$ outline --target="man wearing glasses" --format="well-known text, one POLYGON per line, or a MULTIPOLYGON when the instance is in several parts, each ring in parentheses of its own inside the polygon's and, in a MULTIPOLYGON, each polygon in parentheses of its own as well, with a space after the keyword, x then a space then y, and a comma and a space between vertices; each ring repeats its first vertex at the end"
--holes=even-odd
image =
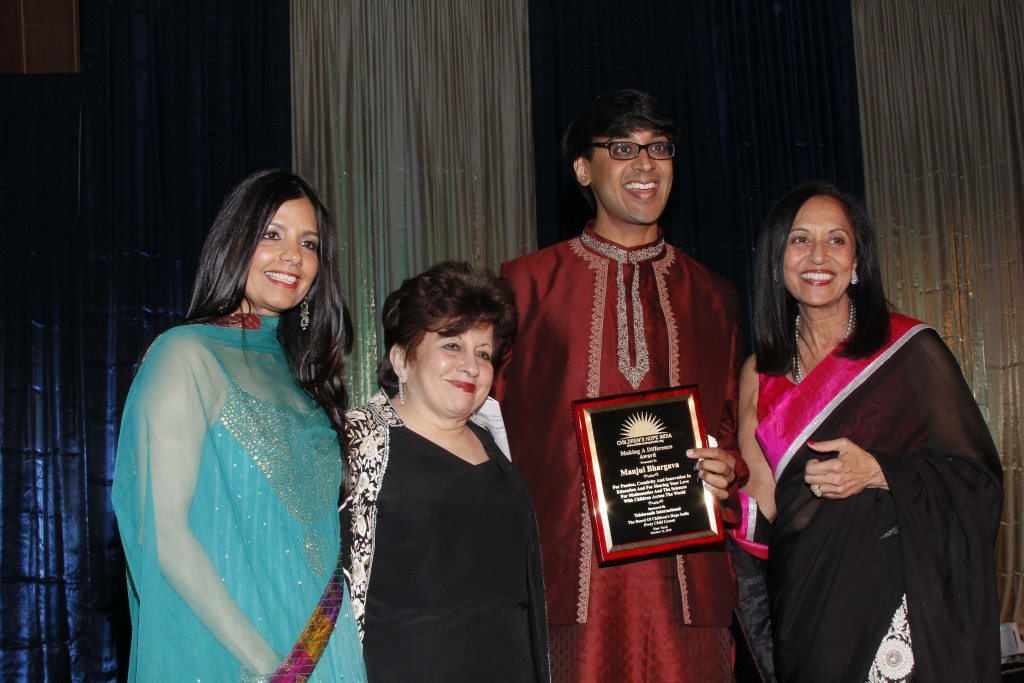
POLYGON ((530 488, 538 518, 547 598, 552 676, 557 681, 733 681, 733 650, 730 628, 736 583, 724 545, 711 545, 669 556, 598 567, 570 407, 572 400, 696 383, 706 428, 722 448, 699 449, 701 476, 721 500, 728 520, 738 474, 746 475, 736 444, 736 405, 739 362, 737 297, 731 285, 664 241, 658 222, 672 187, 676 126, 650 94, 625 89, 598 97, 566 130, 562 150, 596 215, 580 236, 504 264, 501 271, 515 292, 521 323, 512 351, 495 387, 507 423, 512 459, 530 488))

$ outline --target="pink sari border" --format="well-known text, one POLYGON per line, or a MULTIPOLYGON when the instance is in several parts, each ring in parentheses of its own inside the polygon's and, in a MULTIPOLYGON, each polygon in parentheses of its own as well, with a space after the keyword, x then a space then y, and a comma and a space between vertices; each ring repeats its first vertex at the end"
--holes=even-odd
POLYGON ((795 454, 811 435, 832 412, 915 334, 930 327, 900 314, 891 314, 891 333, 889 343, 868 358, 854 360, 831 354, 817 365, 800 384, 796 385, 772 407, 771 412, 758 426, 754 432, 777 481, 795 454))
MULTIPOLYGON (((917 333, 931 328, 922 322, 893 312, 890 316, 890 338, 886 345, 870 357, 855 360, 831 354, 820 362, 799 384, 795 385, 770 408, 770 413, 756 428, 755 435, 772 470, 774 478, 778 481, 786 467, 811 435, 846 398, 860 386, 883 364, 917 333)), ((758 508, 756 501, 741 491, 740 500, 743 510, 741 522, 733 532, 735 541, 748 552, 763 559, 768 559, 768 546, 754 541, 758 508)))
POLYGON ((735 528, 729 530, 735 542, 747 552, 762 559, 768 559, 768 545, 755 541, 754 537, 758 508, 757 501, 743 491, 737 492, 742 512, 741 520, 735 528))

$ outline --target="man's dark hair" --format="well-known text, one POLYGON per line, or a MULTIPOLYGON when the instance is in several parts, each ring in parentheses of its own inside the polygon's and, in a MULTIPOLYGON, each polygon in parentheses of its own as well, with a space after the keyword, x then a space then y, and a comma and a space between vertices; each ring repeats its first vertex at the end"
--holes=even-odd
MULTIPOLYGON (((677 143, 677 128, 675 123, 656 99, 648 93, 639 90, 625 89, 603 94, 597 98, 568 125, 562 140, 563 159, 571 166, 580 155, 590 160, 595 150, 588 145, 597 138, 603 137, 614 138, 624 137, 634 132, 646 130, 666 136, 670 142, 677 143)), ((591 188, 581 186, 581 190, 592 206, 594 202, 591 188)))

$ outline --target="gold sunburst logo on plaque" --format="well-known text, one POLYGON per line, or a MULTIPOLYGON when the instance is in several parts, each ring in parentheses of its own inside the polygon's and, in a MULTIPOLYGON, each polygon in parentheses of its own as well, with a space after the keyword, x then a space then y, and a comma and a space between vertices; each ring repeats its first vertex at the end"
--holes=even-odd
POLYGON ((621 429, 621 437, 625 439, 643 437, 665 433, 665 428, 661 420, 657 417, 648 412, 638 412, 630 416, 624 423, 621 429))

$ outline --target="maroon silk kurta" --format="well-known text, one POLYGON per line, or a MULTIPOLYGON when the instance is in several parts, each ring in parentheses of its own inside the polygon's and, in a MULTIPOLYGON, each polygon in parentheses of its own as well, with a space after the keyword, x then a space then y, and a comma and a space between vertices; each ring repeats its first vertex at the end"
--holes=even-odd
MULTIPOLYGON (((727 627, 731 622, 736 586, 724 545, 600 569, 595 559, 589 513, 583 495, 582 474, 569 404, 576 399, 696 383, 707 430, 723 448, 736 451, 736 403, 739 360, 737 298, 731 285, 664 241, 627 250, 599 238, 589 228, 583 235, 502 265, 502 275, 512 284, 521 321, 513 350, 495 385, 506 422, 513 460, 531 490, 539 525, 550 624, 587 624, 571 637, 576 678, 622 676, 621 680, 660 680, 680 676, 679 670, 667 671, 662 664, 681 658, 717 659, 711 668, 730 667, 731 642, 718 629, 704 642, 685 642, 702 627, 727 627), (639 302, 643 320, 638 319, 633 303, 639 302)), ((553 674, 558 672, 558 628, 552 628, 553 674)))

